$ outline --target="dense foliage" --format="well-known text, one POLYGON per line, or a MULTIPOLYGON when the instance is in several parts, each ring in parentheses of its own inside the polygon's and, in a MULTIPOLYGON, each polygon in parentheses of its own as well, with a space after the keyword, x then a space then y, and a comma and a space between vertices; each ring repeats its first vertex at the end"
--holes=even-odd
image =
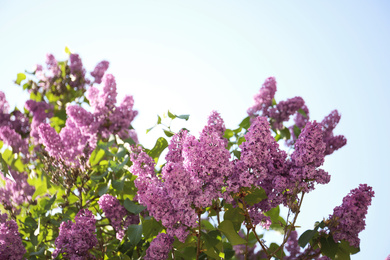
POLYGON ((154 147, 150 150, 138 143, 137 135, 131 124, 137 113, 132 96, 127 96, 118 104, 115 77, 105 73, 109 66, 107 61, 100 62, 88 76, 80 58, 67 50, 70 59, 58 62, 53 55, 47 55, 46 66, 37 65, 35 71, 18 74, 15 82, 31 94, 22 111, 10 109, 4 93, 0 91, 0 133, 2 184, 0 191, 0 259, 251 259, 350 259, 350 255, 358 252, 360 241, 358 235, 365 227, 365 217, 374 193, 365 183, 353 189, 329 215, 299 236, 295 226, 304 197, 319 184, 327 184, 331 177, 322 167, 325 158, 346 144, 346 137, 332 133, 341 118, 336 109, 320 122, 310 120, 308 107, 300 96, 277 102, 275 98, 277 87, 275 78, 269 77, 254 98, 255 104, 248 109, 248 116, 234 129, 227 129, 220 114, 213 110, 198 138, 185 128, 175 133, 164 121, 189 119, 189 115, 176 115, 170 112, 157 120, 156 126, 161 127, 165 136, 157 139, 154 147), (280 232, 281 242, 269 243, 262 238, 269 229, 280 232), (280 206, 289 210, 286 219, 280 216, 280 206))

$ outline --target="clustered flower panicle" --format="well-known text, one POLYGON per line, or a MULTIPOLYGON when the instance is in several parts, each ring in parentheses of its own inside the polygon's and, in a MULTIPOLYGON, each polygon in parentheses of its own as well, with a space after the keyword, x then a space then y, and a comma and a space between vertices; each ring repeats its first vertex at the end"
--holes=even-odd
POLYGON ((0 259, 15 260, 19 260, 23 259, 23 255, 27 252, 23 245, 22 240, 19 234, 17 223, 13 220, 7 220, 7 214, 0 214, 0 259))
POLYGON ((149 247, 146 251, 146 254, 144 258, 146 260, 163 260, 167 259, 170 251, 171 251, 174 240, 172 237, 164 233, 161 233, 157 235, 157 236, 151 243, 149 247))
POLYGON ((113 196, 108 194, 104 194, 99 200, 98 203, 100 207, 103 211, 105 215, 110 221, 111 224, 114 228, 116 232, 116 239, 121 240, 125 237, 125 232, 130 224, 139 224, 139 216, 132 214, 126 210, 124 206, 121 205, 118 199, 113 196))
POLYGON ((66 259, 72 260, 93 259, 93 257, 89 251, 97 245, 97 238, 95 232, 95 225, 96 221, 92 212, 86 209, 81 209, 77 214, 75 218, 75 224, 71 221, 65 221, 61 223, 59 232, 59 236, 56 238, 55 243, 56 248, 52 254, 54 258, 61 254, 66 259))
POLYGON ((365 217, 369 208, 367 207, 371 205, 371 201, 374 196, 374 192, 371 187, 366 184, 360 184, 358 188, 351 190, 349 194, 343 198, 343 202, 341 206, 334 208, 333 214, 329 216, 330 224, 329 229, 335 241, 339 241, 344 240, 348 241, 351 246, 355 247, 359 247, 360 241, 358 235, 365 227, 365 217))
POLYGON ((21 210, 16 208, 24 203, 31 201, 32 196, 35 191, 35 187, 28 184, 27 181, 27 173, 14 171, 16 170, 9 169, 9 171, 13 179, 13 180, 7 177, 3 177, 3 173, 0 172, 0 179, 4 179, 5 183, 3 187, 0 187, 0 201, 5 209, 9 210, 15 214, 18 215, 21 210))

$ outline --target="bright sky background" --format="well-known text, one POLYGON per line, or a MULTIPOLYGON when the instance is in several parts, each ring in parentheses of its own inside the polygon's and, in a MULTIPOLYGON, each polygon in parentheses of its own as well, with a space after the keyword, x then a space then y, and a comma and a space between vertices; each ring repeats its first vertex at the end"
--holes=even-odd
POLYGON ((346 135, 348 145, 327 158, 324 167, 332 176, 331 184, 319 187, 305 198, 302 215, 297 224, 303 227, 298 233, 312 227, 314 222, 328 216, 350 190, 365 182, 373 187, 376 194, 368 213, 366 230, 361 233, 361 251, 351 259, 384 259, 390 252, 389 161, 390 133, 389 115, 390 35, 390 3, 386 1, 217 1, 65 1, 21 1, 1 0, 0 5, 0 90, 5 92, 11 107, 16 105, 21 108, 28 96, 13 81, 18 73, 44 63, 46 53, 53 53, 58 60, 66 59, 65 46, 80 55, 87 70, 91 71, 98 62, 105 59, 111 62, 109 70, 116 78, 120 101, 126 93, 133 95, 139 116, 133 121, 141 142, 150 148, 163 131, 156 129, 146 135, 146 129, 154 125, 157 118, 169 109, 175 114, 191 114, 189 122, 180 121, 176 128, 185 127, 197 134, 206 123, 208 114, 214 109, 221 113, 227 127, 234 128, 246 115, 247 108, 253 104, 253 98, 267 77, 275 76, 278 83, 277 101, 296 96, 303 96, 310 110, 310 117, 320 121, 335 108, 343 115, 334 133, 346 135))

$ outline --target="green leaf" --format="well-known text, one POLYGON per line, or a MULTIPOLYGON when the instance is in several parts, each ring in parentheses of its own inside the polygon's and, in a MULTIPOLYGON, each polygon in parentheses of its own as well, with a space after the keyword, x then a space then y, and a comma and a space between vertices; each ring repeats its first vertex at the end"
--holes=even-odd
POLYGON ((134 225, 130 225, 127 230, 127 236, 130 241, 132 245, 136 246, 141 239, 142 237, 142 225, 138 225, 132 224, 134 225))
MULTIPOLYGON (((325 255, 333 259, 335 258, 335 256, 338 251, 338 244, 334 241, 332 236, 331 235, 327 237, 320 237, 321 248, 321 252, 325 255)), ((348 255, 349 257, 349 254, 348 255)))
POLYGON ((146 133, 150 132, 155 126, 152 127, 146 130, 146 133))
POLYGON ((168 110, 168 115, 171 119, 175 119, 177 116, 173 114, 168 110))
POLYGON ((147 239, 152 238, 158 234, 162 229, 162 225, 153 218, 149 218, 151 219, 146 219, 142 221, 143 230, 143 234, 146 240, 147 239))
POLYGON ((233 150, 233 152, 234 156, 238 159, 240 159, 241 153, 241 152, 237 150, 233 150))
POLYGON ((89 159, 90 165, 93 166, 97 165, 104 156, 105 155, 105 151, 103 149, 97 148, 92 152, 92 153, 89 159))
POLYGON ((234 208, 226 210, 224 216, 224 220, 228 220, 232 221, 233 224, 236 231, 239 231, 241 226, 241 225, 245 219, 242 209, 237 207, 238 208, 234 208))
POLYGON ((154 159, 157 164, 157 162, 162 152, 168 147, 168 143, 166 139, 163 137, 159 137, 156 142, 154 147, 149 151, 148 150, 148 155, 154 159))
POLYGON ((298 113, 302 114, 305 118, 309 118, 308 117, 306 113, 303 109, 299 108, 301 109, 298 109, 298 113))
POLYGON ((277 103, 274 97, 272 100, 272 106, 278 105, 277 104, 277 103))
POLYGON ((168 137, 172 137, 175 133, 171 132, 173 131, 165 130, 166 129, 163 130, 166 136, 168 137))
POLYGON ((96 190, 99 196, 101 196, 107 193, 108 190, 110 186, 111 181, 110 183, 110 181, 107 183, 100 183, 97 188, 96 190))
POLYGON ((43 194, 47 192, 47 187, 45 182, 44 182, 37 188, 36 189, 32 197, 32 200, 35 200, 36 197, 43 194))
POLYGON ((301 132, 301 129, 295 125, 293 127, 293 131, 296 138, 298 138, 301 132))
POLYGON ((245 117, 239 125, 241 127, 247 129, 250 127, 250 117, 246 117, 246 119, 245 117))
MULTIPOLYGON (((270 248, 269 246, 268 252, 271 254, 276 251, 279 247, 279 245, 275 243, 271 243, 270 248)), ((285 254, 283 250, 279 250, 276 254, 276 258, 277 257, 281 259, 285 256, 285 254)))
POLYGON ((242 137, 239 137, 237 141, 237 145, 240 145, 244 142, 246 142, 246 140, 244 136, 240 136, 242 137))
POLYGON ((52 197, 45 206, 45 208, 44 206, 45 211, 49 211, 51 208, 51 207, 55 201, 56 200, 57 192, 56 195, 55 193, 53 197, 52 195, 52 197))
POLYGON ((22 81, 26 79, 26 75, 23 73, 18 73, 17 76, 17 78, 15 82, 16 84, 20 85, 22 81))
POLYGON ((8 170, 8 166, 4 159, 3 158, 1 152, 0 154, 1 170, 3 173, 3 174, 5 178, 7 174, 9 174, 8 170))
POLYGON ((184 115, 178 115, 177 118, 186 120, 187 122, 189 119, 190 115, 186 114, 184 115))
POLYGON ((147 208, 141 205, 138 205, 128 199, 127 198, 124 202, 124 207, 130 212, 134 214, 138 214, 143 211, 143 210, 147 208))
POLYGON ((124 181, 122 180, 113 180, 112 183, 112 187, 116 190, 120 192, 124 191, 123 190, 124 185, 124 181))
POLYGON ((285 127, 284 128, 280 130, 279 129, 281 138, 288 140, 291 138, 291 134, 289 129, 285 127))
POLYGON ((237 207, 236 208, 232 208, 225 211, 224 216, 224 220, 229 220, 233 222, 237 222, 241 223, 245 220, 245 216, 242 214, 244 213, 242 209, 237 207))
POLYGON ((227 238, 232 245, 245 244, 246 242, 246 240, 240 237, 235 230, 234 227, 233 223, 229 220, 225 220, 221 222, 218 228, 227 238))
POLYGON ((298 244, 303 248, 307 245, 312 238, 313 238, 317 231, 313 230, 307 230, 299 237, 298 242, 298 244))
POLYGON ((258 203, 264 199, 268 198, 267 197, 266 193, 265 193, 264 189, 260 188, 257 188, 245 197, 245 202, 246 200, 247 204, 251 206, 258 203))
POLYGON ((45 251, 45 246, 41 247, 38 251, 30 253, 29 255, 32 256, 36 256, 43 255, 45 251))
POLYGON ((71 51, 70 50, 66 45, 65 49, 65 53, 69 55, 71 54, 71 51))
POLYGON ((161 124, 161 118, 158 114, 158 119, 157 124, 161 124))
POLYGON ((97 181, 105 177, 106 175, 107 177, 108 171, 105 171, 103 174, 99 175, 95 174, 95 173, 90 176, 91 180, 97 181))
POLYGON ((226 129, 223 137, 227 139, 229 139, 234 136, 234 132, 230 129, 226 129))
POLYGON ((346 240, 341 240, 341 243, 339 244, 339 248, 341 248, 347 252, 349 252, 351 254, 355 254, 359 252, 360 252, 360 247, 356 248, 352 246, 350 246, 349 242, 345 241, 346 240))

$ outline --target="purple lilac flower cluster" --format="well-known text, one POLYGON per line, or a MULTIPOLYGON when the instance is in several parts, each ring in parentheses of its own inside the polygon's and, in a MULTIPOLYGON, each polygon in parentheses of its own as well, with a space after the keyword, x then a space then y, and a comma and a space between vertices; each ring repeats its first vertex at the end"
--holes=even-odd
POLYGON ((93 86, 88 89, 87 96, 94 112, 90 112, 79 106, 75 105, 71 105, 67 106, 66 110, 68 117, 66 125, 59 134, 51 127, 47 124, 41 124, 38 131, 43 144, 45 145, 49 155, 57 159, 61 159, 69 166, 75 167, 80 166, 80 157, 89 158, 90 153, 95 149, 98 137, 107 138, 112 134, 117 134, 123 139, 131 137, 137 139, 134 131, 129 131, 131 123, 138 112, 132 109, 134 102, 132 96, 126 96, 120 106, 115 106, 116 100, 116 85, 114 77, 109 74, 104 77, 104 87, 102 92, 93 86))
POLYGON ((154 171, 154 160, 139 148, 135 147, 131 155, 132 164, 131 171, 138 177, 134 182, 138 190, 138 201, 147 207, 152 216, 166 227, 168 235, 175 236, 184 243, 188 233, 187 229, 197 227, 197 210, 201 210, 212 204, 212 201, 224 196, 222 189, 226 180, 231 174, 234 165, 230 162, 230 154, 226 148, 227 142, 222 136, 225 130, 223 121, 219 114, 214 111, 209 118, 208 124, 203 130, 198 140, 185 131, 181 131, 172 138, 166 158, 167 162, 162 170, 161 179, 157 177, 154 171))
POLYGON ((164 233, 161 233, 157 235, 157 236, 151 243, 149 247, 146 251, 146 254, 144 258, 146 260, 164 260, 168 258, 169 254, 169 253, 172 249, 172 245, 174 241, 173 237, 170 236, 164 233))
POLYGON ((32 100, 27 100, 25 104, 25 107, 32 115, 31 130, 30 135, 35 140, 33 140, 35 144, 39 144, 39 130, 38 130, 40 125, 47 122, 47 119, 52 117, 53 115, 53 106, 43 101, 39 102, 32 100))
POLYGON ((321 128, 323 126, 315 121, 313 122, 308 122, 299 137, 295 144, 295 149, 291 156, 290 169, 289 175, 291 180, 298 185, 294 187, 300 191, 308 192, 314 189, 314 183, 325 184, 329 183, 330 177, 326 171, 317 168, 323 164, 325 155, 325 144, 323 141, 323 134, 321 128))
POLYGON ((66 221, 61 223, 59 232, 59 236, 56 238, 55 243, 56 248, 53 253, 53 257, 55 258, 62 253, 64 259, 78 260, 85 259, 91 259, 94 257, 88 252, 97 245, 97 238, 95 232, 95 225, 96 221, 92 212, 86 209, 81 209, 77 214, 75 218, 75 224, 71 221, 66 221))
POLYGON ((257 116, 265 116, 271 118, 272 126, 275 129, 283 129, 283 122, 288 121, 291 115, 296 114, 298 110, 305 107, 305 101, 300 97, 296 97, 288 99, 280 102, 274 106, 272 103, 277 89, 276 85, 276 81, 274 77, 271 77, 266 80, 261 88, 259 93, 254 96, 255 104, 247 110, 248 114, 252 119, 257 116))
POLYGON ((278 129, 282 129, 283 127, 283 122, 288 121, 291 115, 295 114, 298 110, 302 108, 305 104, 304 100, 300 97, 296 97, 288 99, 285 101, 280 101, 276 106, 269 109, 267 116, 271 117, 273 120, 273 128, 278 129))
POLYGON ((30 124, 28 118, 24 114, 17 110, 15 110, 11 113, 9 113, 9 105, 7 101, 4 93, 0 90, 0 138, 4 143, 12 148, 14 153, 18 153, 20 152, 26 156, 28 155, 28 140, 24 138, 30 133, 30 124))
POLYGON ((321 123, 323 128, 324 137, 324 141, 326 145, 325 155, 331 155, 334 151, 339 149, 344 146, 347 142, 346 138, 342 135, 334 136, 333 131, 334 128, 336 127, 340 120, 341 115, 339 114, 337 110, 333 110, 329 115, 325 117, 321 123))
POLYGON ((7 214, 0 214, 0 259, 15 260, 19 260, 23 259, 23 255, 27 252, 23 245, 20 235, 19 235, 17 223, 13 220, 7 221, 7 214))
POLYGON ((116 232, 116 238, 121 241, 125 235, 125 231, 129 225, 134 224, 139 224, 139 216, 132 214, 126 210, 124 206, 121 205, 118 199, 111 195, 106 194, 99 198, 98 204, 103 211, 105 215, 110 221, 111 224, 114 228, 116 232))
POLYGON ((367 213, 369 204, 371 206, 371 201, 374 196, 374 192, 371 187, 366 184, 360 184, 358 188, 351 190, 347 196, 343 198, 343 202, 341 206, 334 208, 333 214, 329 218, 330 222, 329 229, 335 241, 339 241, 344 240, 348 241, 350 245, 355 247, 359 247, 360 241, 358 235, 365 227, 365 217, 367 213))
POLYGON ((9 171, 14 180, 8 178, 4 178, 1 172, 0 179, 4 179, 5 183, 3 187, 0 188, 0 200, 5 209, 11 210, 15 214, 19 214, 20 210, 17 210, 16 207, 22 204, 31 200, 31 198, 35 191, 35 187, 28 184, 27 181, 27 174, 23 172, 23 173, 18 172, 11 169, 9 171))
POLYGON ((267 112, 268 108, 272 105, 272 101, 274 97, 277 90, 276 81, 274 77, 270 77, 266 79, 264 83, 260 89, 259 93, 254 96, 255 104, 247 110, 248 115, 252 117, 260 115, 265 115, 267 112))

